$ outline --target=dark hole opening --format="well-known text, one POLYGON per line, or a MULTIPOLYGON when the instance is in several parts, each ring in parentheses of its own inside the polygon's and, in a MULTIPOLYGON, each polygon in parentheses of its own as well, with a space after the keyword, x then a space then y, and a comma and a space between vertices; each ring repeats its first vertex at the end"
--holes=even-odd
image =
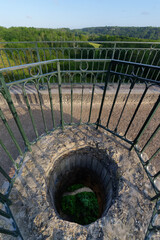
MULTIPOLYGON (((108 160, 107 167, 102 163, 104 161, 99 161, 98 156, 90 152, 86 154, 86 150, 85 152, 76 152, 66 157, 60 161, 58 166, 52 173, 49 181, 50 181, 49 191, 52 204, 53 205, 58 216, 64 220, 75 222, 82 225, 87 225, 95 221, 105 215, 110 207, 113 199, 115 195, 115 182, 117 166, 113 160, 108 160), (110 167, 113 170, 110 173, 110 167), (86 190, 87 187, 87 191, 83 191, 84 188, 86 190)), ((103 159, 105 157, 103 153, 103 159)))

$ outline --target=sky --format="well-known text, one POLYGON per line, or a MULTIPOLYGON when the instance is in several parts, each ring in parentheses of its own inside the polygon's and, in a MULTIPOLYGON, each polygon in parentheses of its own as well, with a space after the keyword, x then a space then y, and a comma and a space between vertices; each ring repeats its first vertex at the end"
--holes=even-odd
POLYGON ((88 27, 105 26, 149 26, 160 27, 160 0, 0 0, 1 9, 0 18, 0 26, 8 27, 15 26, 37 27, 40 28, 71 28, 71 29, 88 27))

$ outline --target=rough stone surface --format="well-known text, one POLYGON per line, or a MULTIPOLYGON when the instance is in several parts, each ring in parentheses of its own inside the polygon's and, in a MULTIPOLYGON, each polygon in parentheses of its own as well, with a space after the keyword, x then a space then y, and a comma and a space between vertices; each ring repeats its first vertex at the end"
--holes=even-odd
MULTIPOLYGON (((130 152, 123 146, 117 143, 114 138, 109 136, 101 131, 96 131, 94 127, 84 125, 79 127, 68 127, 63 131, 59 129, 48 135, 41 138, 37 143, 32 146, 32 152, 27 152, 22 167, 19 173, 10 196, 13 202, 11 209, 18 225, 25 240, 50 239, 69 240, 73 239, 82 240, 100 239, 123 240, 135 239, 136 240, 144 239, 145 235, 152 213, 154 205, 149 199, 154 193, 147 177, 143 169, 135 152, 130 152), (104 150, 108 156, 116 162, 118 166, 118 172, 117 177, 119 180, 118 195, 107 213, 95 222, 87 226, 82 226, 75 223, 61 220, 49 202, 47 181, 49 174, 53 169, 59 158, 73 151, 85 147, 90 147, 104 150)), ((1 239, 14 239, 3 235, 1 239)))

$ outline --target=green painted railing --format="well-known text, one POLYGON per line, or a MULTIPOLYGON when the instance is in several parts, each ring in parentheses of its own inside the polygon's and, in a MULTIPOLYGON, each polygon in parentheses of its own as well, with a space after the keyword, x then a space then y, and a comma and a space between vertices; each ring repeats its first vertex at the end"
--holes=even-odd
MULTIPOLYGON (((55 59, 114 59, 139 63, 151 65, 160 66, 160 42, 117 42, 97 41, 93 42, 77 41, 46 41, 44 42, 12 42, 0 43, 0 68, 3 68, 20 65, 44 61, 55 59)), ((25 72, 19 72, 12 72, 6 76, 6 81, 11 82, 14 80, 19 80, 25 77, 27 77, 25 72)), ((69 62, 61 61, 61 70, 77 70, 78 68, 76 62, 69 62)), ((104 62, 93 63, 89 65, 89 70, 105 70, 107 66, 104 62)), ((46 72, 56 70, 56 64, 51 66, 46 67, 46 72)), ((147 78, 151 76, 154 72, 149 70, 145 73, 147 78)), ((99 76, 99 82, 104 82, 105 80, 104 75, 99 76)), ((66 78, 62 76, 62 82, 67 82, 66 78)), ((128 69, 127 67, 123 70, 127 75, 128 69)), ((113 82, 116 81, 115 77, 109 80, 113 82)), ((155 80, 158 78, 157 74, 155 80)))
POLYGON ((17 127, 21 140, 17 139, 14 129, 11 128, 6 112, 1 106, 0 111, 0 117, 3 123, 4 128, 16 150, 17 154, 21 156, 19 163, 1 138, 0 141, 1 151, 6 152, 1 161, 5 161, 4 156, 12 162, 15 170, 15 174, 12 178, 1 165, 0 172, 9 184, 8 191, 4 193, 0 193, 0 201, 3 207, 0 211, 0 215, 7 219, 12 219, 14 231, 0 228, 0 232, 14 236, 18 236, 23 239, 10 210, 11 201, 8 197, 13 186, 16 175, 21 167, 25 151, 31 151, 30 146, 45 134, 49 133, 57 128, 64 128, 69 125, 92 124, 97 128, 101 128, 117 137, 124 142, 130 151, 134 149, 137 153, 155 192, 155 196, 149 200, 155 201, 155 209, 149 226, 146 235, 146 239, 149 239, 150 235, 159 231, 160 227, 154 224, 155 217, 159 216, 160 190, 156 183, 156 179, 160 176, 159 170, 154 174, 148 170, 154 161, 158 161, 160 151, 159 138, 159 133, 160 125, 158 121, 152 131, 148 131, 155 119, 159 120, 160 104, 160 67, 149 65, 109 59, 55 59, 46 61, 27 64, 0 69, 0 96, 17 127), (128 106, 130 98, 136 89, 141 89, 134 111, 123 128, 121 126, 125 112, 128 106), (106 101, 108 94, 108 86, 113 78, 117 82, 114 86, 113 99, 108 112, 105 112, 106 101), (155 93, 154 99, 145 116, 142 116, 145 98, 151 90, 155 93), (118 117, 114 117, 114 113, 121 91, 124 86, 126 87, 122 103, 122 107, 119 112, 118 117), (96 120, 92 118, 96 95, 98 90, 101 97, 98 114, 96 120), (80 100, 79 114, 74 115, 74 103, 75 89, 78 89, 80 100), (23 121, 19 112, 19 106, 25 106, 25 110, 28 114, 28 121, 27 126, 23 126, 23 121), (84 114, 88 116, 86 121, 83 117, 83 112, 85 104, 84 100, 86 93, 89 98, 88 111, 84 114), (15 81, 12 77, 12 83, 6 80, 6 76, 15 76, 15 73, 25 78, 15 81), (41 115, 38 124, 35 119, 34 110, 35 104, 41 115), (66 113, 64 100, 65 90, 69 97, 67 103, 68 109, 66 113), (32 126, 33 132, 26 133, 28 126, 32 126), (150 153, 146 161, 143 156, 145 152, 150 153), (59 107, 55 109, 55 103, 58 97, 59 107), (47 108, 50 112, 46 115, 45 104, 47 100, 47 108), (143 122, 139 125, 135 126, 135 118, 137 122, 143 122), (94 67, 102 64, 102 69, 94 67), (63 63, 69 69, 63 69, 63 63), (38 127, 40 120, 42 124, 40 128, 38 127), (76 69, 70 67, 73 63, 76 69), (101 82, 102 75, 105 81, 101 82), (111 124, 114 119, 114 126, 111 124), (65 78, 65 83, 61 80, 65 78), (147 138, 143 138, 146 133, 147 138))

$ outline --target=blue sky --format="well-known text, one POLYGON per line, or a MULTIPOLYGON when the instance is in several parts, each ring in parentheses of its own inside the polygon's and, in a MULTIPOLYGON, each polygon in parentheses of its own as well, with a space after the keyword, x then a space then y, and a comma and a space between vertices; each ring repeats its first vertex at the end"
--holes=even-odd
POLYGON ((79 28, 95 26, 160 26, 160 0, 42 0, 0 0, 1 4, 0 22, 0 26, 8 27, 15 26, 37 27, 52 28, 56 28, 67 27, 72 29, 75 28, 79 28))

